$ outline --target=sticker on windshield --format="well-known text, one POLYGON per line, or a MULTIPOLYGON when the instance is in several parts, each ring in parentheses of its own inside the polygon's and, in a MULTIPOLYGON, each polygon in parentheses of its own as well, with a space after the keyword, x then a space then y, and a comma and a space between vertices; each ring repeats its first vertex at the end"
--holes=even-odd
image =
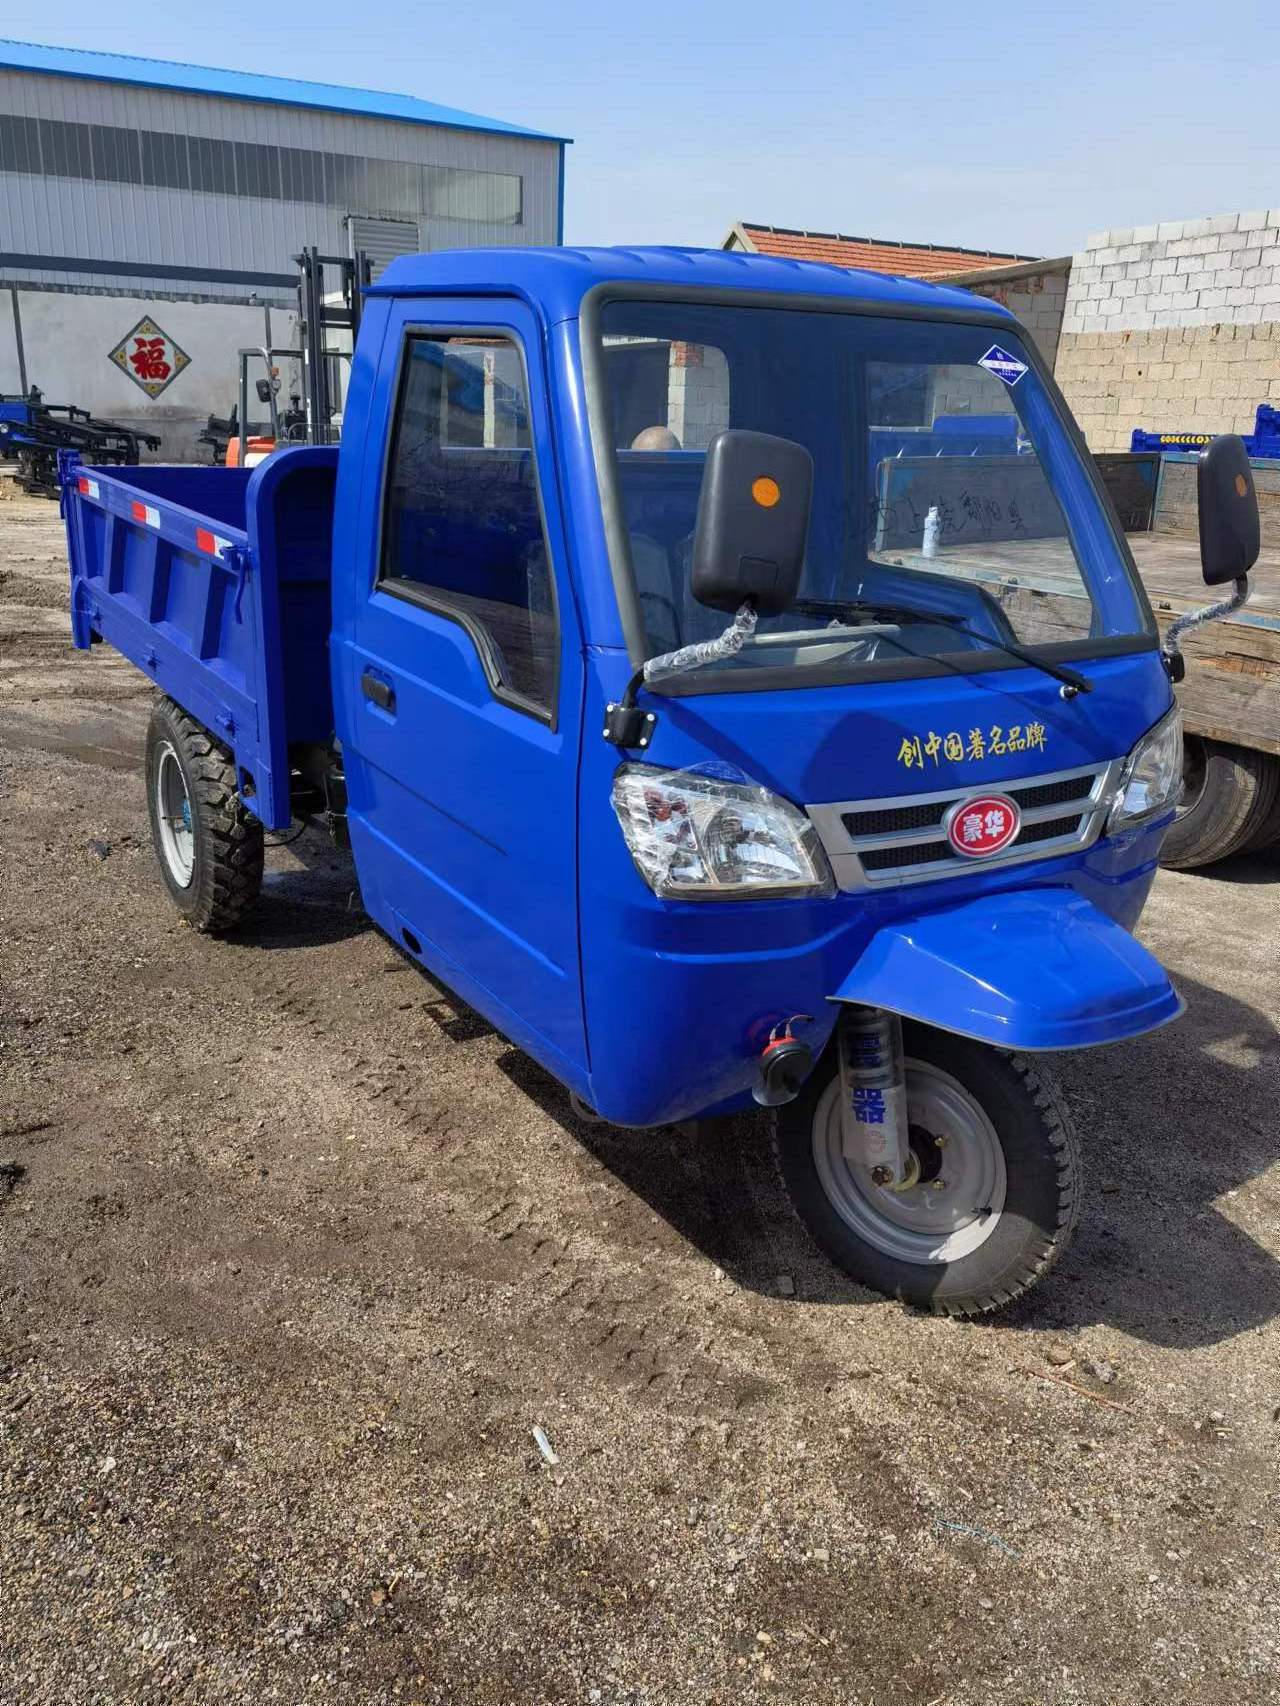
POLYGON ((1028 366, 1015 356, 998 345, 993 345, 979 360, 977 364, 993 374, 1011 388, 1029 371, 1028 366))

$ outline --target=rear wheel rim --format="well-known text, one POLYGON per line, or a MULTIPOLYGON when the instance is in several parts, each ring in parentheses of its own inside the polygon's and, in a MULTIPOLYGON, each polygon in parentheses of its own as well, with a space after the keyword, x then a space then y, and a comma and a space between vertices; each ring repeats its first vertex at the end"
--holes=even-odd
POLYGON ((167 741, 161 748, 155 783, 155 807, 161 855, 172 879, 181 888, 189 887, 193 878, 195 849, 190 798, 176 750, 167 741))
POLYGON ((844 1156, 841 1126, 841 1084, 837 1073, 815 1108, 812 1142, 815 1165, 825 1195, 842 1222, 862 1241, 892 1260, 923 1266, 938 1266, 959 1260, 981 1247, 999 1224, 1006 1198, 1007 1178, 1004 1151, 994 1127, 978 1101, 958 1080, 929 1062, 908 1059, 904 1064, 913 1169, 919 1180, 907 1190, 895 1191, 875 1184, 869 1167, 844 1156))
POLYGON ((1176 808, 1176 818, 1184 817, 1198 805, 1204 793, 1207 780, 1207 756, 1202 742, 1194 736, 1184 736, 1181 785, 1176 808))

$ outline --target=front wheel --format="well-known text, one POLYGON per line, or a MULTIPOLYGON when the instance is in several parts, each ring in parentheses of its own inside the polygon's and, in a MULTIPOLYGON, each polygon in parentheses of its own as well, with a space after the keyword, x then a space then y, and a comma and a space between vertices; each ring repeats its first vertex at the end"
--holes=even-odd
POLYGON ((842 1140, 839 1073, 832 1048, 795 1101, 779 1110, 775 1129, 780 1173, 795 1210, 821 1248, 850 1278, 886 1294, 945 1315, 971 1316, 1000 1308, 1037 1283, 1068 1244, 1079 1212, 1081 1166, 1078 1140, 1059 1097, 1030 1060, 908 1021, 903 1026, 911 1166, 908 1188, 894 1190, 874 1183, 870 1168, 844 1156, 842 1140))

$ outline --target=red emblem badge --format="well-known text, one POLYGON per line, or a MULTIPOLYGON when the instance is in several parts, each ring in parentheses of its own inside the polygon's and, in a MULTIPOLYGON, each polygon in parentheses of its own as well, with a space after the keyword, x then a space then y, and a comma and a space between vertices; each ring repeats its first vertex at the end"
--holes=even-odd
POLYGON ((946 828, 951 845, 956 852, 968 857, 985 857, 1006 849, 1014 840, 1022 827, 1018 805, 1008 796, 991 794, 973 796, 958 802, 948 813, 946 828))

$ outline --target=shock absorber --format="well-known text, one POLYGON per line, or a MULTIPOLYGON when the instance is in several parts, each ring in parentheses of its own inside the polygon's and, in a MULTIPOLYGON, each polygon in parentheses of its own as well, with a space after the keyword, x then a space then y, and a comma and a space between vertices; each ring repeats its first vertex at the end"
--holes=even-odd
POLYGON ((917 1168, 909 1144, 901 1020, 897 1014, 869 1006, 845 1004, 838 1023, 837 1040, 841 1087, 842 1147, 847 1160, 870 1169, 874 1183, 891 1188, 910 1188, 917 1168))

